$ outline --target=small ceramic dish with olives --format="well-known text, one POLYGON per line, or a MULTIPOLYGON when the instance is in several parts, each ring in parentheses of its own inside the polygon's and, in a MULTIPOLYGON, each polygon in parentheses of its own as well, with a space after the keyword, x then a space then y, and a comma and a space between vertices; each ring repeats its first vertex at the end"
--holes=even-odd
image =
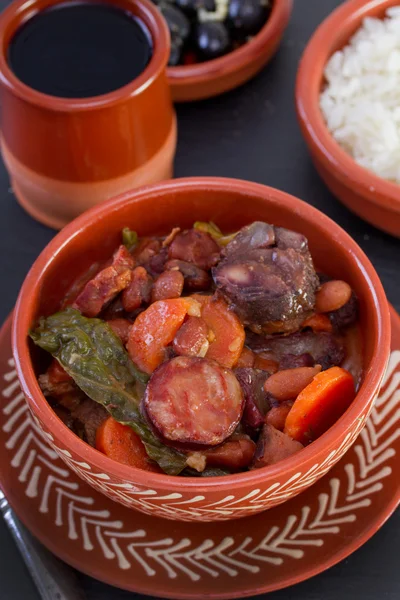
POLYGON ((171 35, 171 50, 168 68, 168 76, 174 100, 179 102, 197 100, 214 96, 239 86, 260 71, 276 51, 289 19, 292 7, 292 0, 153 0, 164 17, 171 35))

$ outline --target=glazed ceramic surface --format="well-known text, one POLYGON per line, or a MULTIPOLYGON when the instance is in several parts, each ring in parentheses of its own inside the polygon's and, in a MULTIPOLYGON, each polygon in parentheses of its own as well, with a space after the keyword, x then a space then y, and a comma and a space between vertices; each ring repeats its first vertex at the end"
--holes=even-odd
POLYGON ((21 519, 44 544, 64 560, 85 573, 119 587, 160 597, 194 599, 217 599, 249 596, 288 586, 312 576, 346 557, 373 535, 395 509, 400 500, 400 484, 398 476, 400 465, 400 319, 392 309, 392 350, 382 389, 364 429, 353 447, 328 474, 299 496, 267 512, 232 523, 178 523, 144 515, 113 502, 81 480, 48 444, 48 440, 32 416, 19 386, 10 347, 11 320, 7 322, 0 334, 0 480, 5 492, 21 519))
POLYGON ((186 66, 168 67, 167 72, 174 101, 183 102, 203 99, 215 96, 239 86, 253 77, 263 68, 276 52, 289 20, 292 9, 293 0, 273 0, 271 13, 263 28, 255 37, 238 49, 222 57, 213 60, 186 66))
POLYGON ((398 0, 348 0, 331 14, 317 29, 307 46, 299 67, 296 90, 297 111, 303 135, 311 153, 312 158, 319 173, 333 194, 355 213, 377 227, 393 235, 400 237, 400 188, 397 184, 387 181, 358 165, 349 154, 345 152, 333 138, 325 124, 319 105, 319 94, 324 82, 323 71, 328 60, 333 53, 346 45, 349 39, 361 25, 366 16, 382 18, 390 6, 398 5, 398 0))
POLYGON ((149 514, 179 520, 193 521, 224 520, 247 516, 273 507, 296 495, 314 483, 339 461, 364 427, 382 380, 389 355, 390 329, 388 306, 381 284, 372 266, 361 250, 349 236, 328 218, 310 206, 283 192, 248 182, 214 178, 196 178, 166 183, 127 194, 93 209, 68 226, 50 243, 33 266, 25 281, 16 306, 13 331, 13 344, 17 370, 26 397, 36 423, 42 430, 47 441, 67 465, 98 491, 127 506, 149 514), (41 393, 35 373, 36 354, 31 354, 27 336, 29 329, 38 317, 55 311, 69 286, 94 261, 106 259, 119 243, 122 227, 128 226, 138 231, 139 235, 167 232, 174 226, 189 227, 196 220, 214 220, 224 231, 233 231, 254 220, 264 220, 302 232, 308 238, 311 252, 319 269, 336 278, 345 277, 360 299, 360 322, 363 335, 364 380, 355 400, 344 416, 324 435, 299 453, 271 467, 234 475, 204 479, 175 477, 147 472, 117 463, 89 446, 69 430, 57 417, 41 393))
POLYGON ((0 50, 1 151, 10 176, 13 189, 19 201, 33 217, 51 226, 59 228, 88 208, 99 202, 132 188, 170 178, 176 143, 176 121, 166 74, 166 69, 170 48, 168 31, 163 19, 153 4, 147 0, 108 0, 114 5, 132 12, 144 23, 151 35, 153 44, 153 55, 147 67, 134 81, 110 93, 90 98, 66 99, 43 94, 22 83, 9 68, 6 57, 7 47, 13 34, 24 21, 38 12, 64 0, 16 0, 0 16, 0 50))

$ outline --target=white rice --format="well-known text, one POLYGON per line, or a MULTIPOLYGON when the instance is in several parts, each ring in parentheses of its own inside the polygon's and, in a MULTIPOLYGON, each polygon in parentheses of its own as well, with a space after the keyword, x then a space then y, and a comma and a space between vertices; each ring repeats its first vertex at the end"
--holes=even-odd
POLYGON ((320 106, 328 127, 334 138, 355 160, 359 164, 385 179, 400 183, 400 6, 389 8, 384 19, 366 18, 361 27, 351 39, 348 45, 331 57, 325 68, 326 86, 320 96, 320 106))

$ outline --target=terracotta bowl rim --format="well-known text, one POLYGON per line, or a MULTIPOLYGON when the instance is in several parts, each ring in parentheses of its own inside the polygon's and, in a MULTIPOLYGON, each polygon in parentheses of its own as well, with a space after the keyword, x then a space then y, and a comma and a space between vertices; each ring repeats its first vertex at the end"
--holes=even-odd
POLYGON ((293 4, 293 0, 274 0, 272 7, 270 16, 258 34, 242 46, 219 58, 192 65, 184 65, 172 67, 167 67, 167 72, 168 80, 172 88, 177 88, 184 87, 189 84, 199 83, 208 81, 237 72, 244 66, 252 62, 255 56, 266 54, 269 50, 269 43, 279 32, 282 26, 286 29, 292 10, 293 4))
MULTIPOLYGON (((9 91, 23 100, 47 110, 58 112, 78 112, 104 108, 112 106, 142 93, 159 75, 166 67, 170 51, 170 34, 165 21, 151 0, 130 0, 131 4, 138 7, 140 12, 145 15, 148 22, 145 25, 151 36, 153 43, 153 53, 149 63, 141 74, 132 81, 117 89, 102 95, 84 98, 64 98, 50 95, 34 89, 22 82, 13 72, 9 66, 4 51, 4 36, 7 28, 12 28, 13 34, 21 23, 25 22, 36 13, 30 0, 16 0, 3 11, 0 16, 0 81, 9 91), (14 28, 12 23, 18 19, 18 25, 14 28)), ((61 4, 65 0, 55 0, 50 5, 61 4)))
POLYGON ((249 485, 254 486, 266 480, 277 481, 290 471, 301 472, 306 463, 320 464, 337 446, 338 436, 345 436, 351 432, 352 426, 361 416, 371 397, 376 395, 385 372, 390 350, 390 317, 388 304, 381 282, 370 261, 352 238, 328 217, 310 205, 282 191, 259 184, 235 179, 208 177, 194 177, 183 179, 173 180, 127 192, 92 208, 76 219, 59 232, 41 253, 29 272, 24 282, 15 307, 12 331, 12 345, 16 368, 23 391, 34 411, 56 439, 62 439, 65 448, 71 448, 85 462, 102 472, 111 474, 117 479, 121 479, 150 488, 161 489, 177 489, 188 492, 199 490, 211 492, 223 488, 229 490, 249 485), (79 235, 83 235, 87 228, 95 227, 97 222, 105 213, 117 211, 128 202, 133 203, 146 198, 150 203, 160 192, 167 194, 193 189, 205 191, 228 191, 244 195, 253 195, 264 200, 267 205, 271 203, 279 205, 283 203, 305 220, 317 222, 331 238, 355 257, 362 277, 371 292, 368 301, 371 305, 376 326, 376 345, 363 383, 352 405, 328 432, 297 454, 267 468, 236 474, 203 479, 195 478, 184 478, 149 472, 118 463, 94 449, 68 429, 56 415, 41 392, 30 358, 27 333, 31 325, 30 316, 34 309, 42 275, 46 269, 68 245, 70 240, 79 235))
MULTIPOLYGON (((375 8, 388 0, 348 0, 336 9, 320 24, 308 43, 301 59, 297 75, 295 95, 297 112, 305 136, 326 168, 347 187, 356 188, 366 199, 379 206, 383 206, 394 212, 400 212, 400 185, 380 177, 357 163, 339 144, 333 137, 326 124, 319 106, 319 96, 315 95, 310 84, 310 77, 315 77, 316 71, 322 82, 324 68, 333 51, 339 32, 348 27, 354 19, 363 19, 375 8)), ((391 5, 399 4, 397 0, 391 0, 391 5)))

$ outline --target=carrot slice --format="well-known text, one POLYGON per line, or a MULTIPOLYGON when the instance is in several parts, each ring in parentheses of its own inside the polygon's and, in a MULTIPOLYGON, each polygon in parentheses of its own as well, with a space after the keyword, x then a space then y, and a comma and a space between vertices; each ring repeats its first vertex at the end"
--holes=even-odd
POLYGON ((242 351, 239 358, 236 366, 239 368, 249 368, 253 367, 256 359, 256 355, 248 348, 245 346, 242 351))
POLYGON ((214 360, 224 367, 231 368, 236 365, 242 352, 245 339, 245 334, 244 327, 235 313, 229 309, 228 304, 222 299, 218 299, 213 296, 195 294, 190 296, 201 303, 201 316, 204 320, 215 337, 210 343, 206 357, 214 360))
POLYGON ((355 396, 354 382, 351 374, 343 368, 333 367, 316 375, 311 383, 299 393, 286 419, 284 432, 294 439, 304 444, 316 439, 331 427, 349 407, 355 396))
POLYGON ((332 324, 329 318, 326 314, 319 313, 313 315, 304 321, 301 328, 309 327, 315 332, 331 332, 333 328, 332 329, 332 324))
POLYGON ((151 374, 164 360, 166 356, 166 346, 172 342, 178 330, 182 324, 187 314, 194 316, 200 316, 200 305, 192 298, 179 298, 177 299, 161 300, 153 303, 143 312, 138 315, 130 331, 127 349, 131 358, 142 371, 151 374))
POLYGON ((102 424, 98 429, 96 435, 96 449, 105 454, 117 462, 150 471, 162 473, 161 469, 154 463, 149 460, 144 446, 139 436, 129 427, 121 424, 110 416, 102 424))

